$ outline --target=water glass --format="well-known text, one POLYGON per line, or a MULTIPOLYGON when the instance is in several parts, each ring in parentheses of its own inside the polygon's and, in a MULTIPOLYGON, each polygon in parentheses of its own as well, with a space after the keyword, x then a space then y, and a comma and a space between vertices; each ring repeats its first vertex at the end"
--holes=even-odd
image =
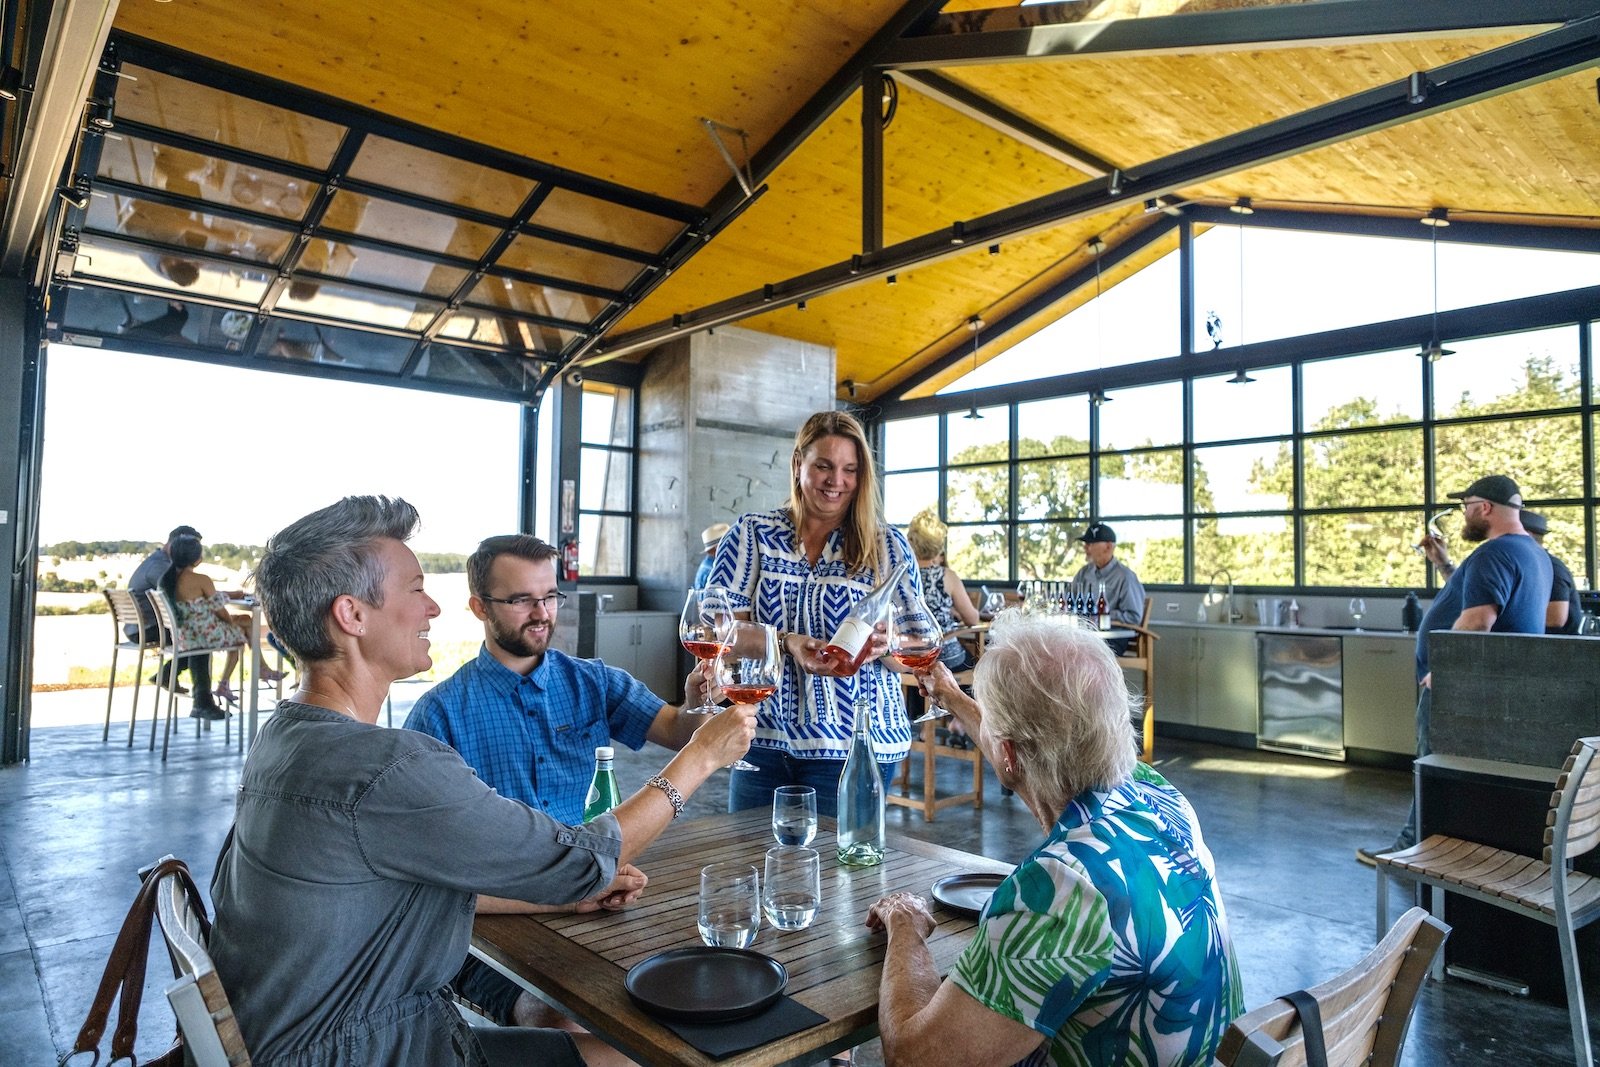
POLYGON ((775 839, 780 846, 807 846, 814 839, 817 828, 816 790, 808 786, 780 786, 775 789, 773 799, 772 828, 775 839))
POLYGON ((762 905, 768 922, 778 930, 796 930, 806 928, 813 922, 821 900, 819 855, 816 850, 802 847, 780 846, 767 851, 765 857, 765 875, 762 905))
POLYGON ((760 922, 759 874, 754 866, 746 863, 724 862, 702 867, 701 874, 698 919, 698 928, 703 943, 713 947, 747 948, 755 941, 760 922))

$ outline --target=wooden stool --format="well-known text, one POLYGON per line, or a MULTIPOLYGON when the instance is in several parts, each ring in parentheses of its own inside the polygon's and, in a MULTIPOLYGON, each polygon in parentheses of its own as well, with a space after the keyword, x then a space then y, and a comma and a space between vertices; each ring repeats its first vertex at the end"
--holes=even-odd
MULTIPOLYGON (((964 750, 938 744, 936 736, 939 720, 920 724, 921 732, 912 740, 910 751, 901 765, 897 779, 900 795, 889 794, 886 798, 888 803, 921 811, 928 823, 934 821, 937 810, 951 805, 971 802, 976 810, 983 807, 983 755, 976 747, 964 750), (973 784, 970 792, 938 798, 936 791, 936 761, 939 757, 964 760, 972 765, 973 784), (923 768, 922 794, 918 796, 911 796, 910 767, 913 757, 921 753, 923 768)), ((957 681, 963 685, 971 685, 971 670, 956 674, 957 681)), ((915 692, 918 685, 910 675, 902 677, 902 685, 915 692)))

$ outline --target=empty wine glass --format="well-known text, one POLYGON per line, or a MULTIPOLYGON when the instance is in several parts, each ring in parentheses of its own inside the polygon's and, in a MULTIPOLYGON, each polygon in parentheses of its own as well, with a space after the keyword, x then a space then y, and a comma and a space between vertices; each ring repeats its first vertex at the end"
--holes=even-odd
POLYGON ((772 823, 774 837, 779 845, 792 846, 807 846, 813 841, 817 828, 816 790, 809 786, 785 785, 774 789, 772 823))
MULTIPOLYGON (((782 677, 782 654, 775 629, 770 625, 744 621, 735 621, 726 635, 725 648, 714 662, 716 680, 724 695, 735 705, 754 705, 768 699, 776 692, 782 677)), ((741 758, 732 765, 733 770, 755 771, 758 767, 741 758)))
POLYGON ((777 930, 797 930, 811 926, 820 904, 821 891, 819 853, 812 848, 779 846, 768 850, 765 855, 765 867, 762 888, 762 905, 767 922, 777 930))
MULTIPOLYGON (((713 660, 727 647, 728 637, 735 620, 726 591, 719 586, 711 585, 701 590, 689 589, 680 619, 680 640, 685 650, 702 662, 713 660)), ((710 715, 720 709, 705 696, 699 706, 684 710, 689 714, 710 715)))
POLYGON ((1349 601, 1349 611, 1355 623, 1354 631, 1361 632, 1360 622, 1363 616, 1366 612, 1366 605, 1364 599, 1356 596, 1349 601))
MULTIPOLYGON (((889 639, 889 656, 914 675, 926 672, 939 658, 942 647, 943 631, 921 598, 911 597, 908 603, 900 605, 891 620, 889 639)), ((950 713, 938 706, 930 693, 924 713, 911 722, 919 723, 935 720, 950 713)))
POLYGON ((760 923, 759 873, 755 867, 747 863, 725 862, 704 866, 701 871, 698 919, 699 934, 704 944, 714 947, 746 948, 755 941, 760 923))
POLYGON ((1005 595, 998 591, 990 591, 984 596, 980 608, 981 614, 991 618, 1005 608, 1005 595))

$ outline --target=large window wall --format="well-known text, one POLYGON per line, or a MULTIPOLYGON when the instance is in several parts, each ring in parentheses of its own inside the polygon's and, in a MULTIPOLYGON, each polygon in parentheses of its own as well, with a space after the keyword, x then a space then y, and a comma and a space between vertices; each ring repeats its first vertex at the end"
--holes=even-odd
POLYGON ((925 506, 937 505, 950 527, 948 559, 970 582, 1068 578, 1083 561, 1075 537, 1092 518, 1107 521, 1119 532, 1119 553, 1149 584, 1204 585, 1226 574, 1238 585, 1366 590, 1437 587, 1439 580, 1413 546, 1433 515, 1460 557, 1460 513, 1447 496, 1485 473, 1511 473, 1522 485, 1528 505, 1549 516, 1548 548, 1567 562, 1586 589, 1594 572, 1595 467, 1600 461, 1600 394, 1591 365, 1599 326, 1581 320, 1446 342, 1452 353, 1437 361, 1420 358, 1415 340, 1390 349, 1322 355, 1346 334, 1330 332, 1327 343, 1281 342, 1277 365, 1250 366, 1247 383, 1234 380, 1236 371, 1178 374, 1107 390, 1108 400, 1095 404, 1087 386, 1061 395, 1041 395, 1043 384, 983 389, 975 407, 958 393, 935 398, 946 410, 899 417, 891 404, 882 427, 886 514, 900 525, 925 506))

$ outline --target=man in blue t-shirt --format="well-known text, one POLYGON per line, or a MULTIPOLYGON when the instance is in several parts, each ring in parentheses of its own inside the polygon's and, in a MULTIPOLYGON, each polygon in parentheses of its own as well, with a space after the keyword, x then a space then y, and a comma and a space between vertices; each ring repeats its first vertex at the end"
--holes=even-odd
MULTIPOLYGON (((477 657, 423 695, 411 710, 404 727, 428 734, 452 746, 491 788, 565 823, 579 824, 594 767, 594 749, 616 742, 637 750, 648 740, 675 750, 683 747, 703 720, 668 704, 627 673, 596 660, 579 659, 549 647, 563 593, 558 591, 555 564, 558 550, 533 535, 515 534, 486 538, 468 560, 469 608, 484 626, 485 641, 477 657)), ((483 1008, 501 1024, 555 1025, 559 1022, 544 1015, 537 1000, 470 956, 454 984, 457 993, 483 1008)), ((479 911, 542 911, 566 909, 480 899, 479 911)), ((685 683, 693 707, 701 702, 703 669, 698 666, 685 683)), ((659 653, 676 657, 676 645, 659 653)))
MULTIPOLYGON (((1550 557, 1527 533, 1522 522, 1522 495, 1516 482, 1507 475, 1481 477, 1465 490, 1447 495, 1462 502, 1464 541, 1482 543, 1457 568, 1450 560, 1442 540, 1430 532, 1424 535, 1423 551, 1446 580, 1425 616, 1417 636, 1416 667, 1420 691, 1416 715, 1418 756, 1427 755, 1432 676, 1428 661, 1428 633, 1437 630, 1543 634, 1552 580, 1550 557)), ((1410 816, 1391 849, 1409 848, 1417 842, 1417 814, 1414 800, 1410 816)), ((1370 864, 1373 850, 1358 849, 1358 860, 1370 864)))

